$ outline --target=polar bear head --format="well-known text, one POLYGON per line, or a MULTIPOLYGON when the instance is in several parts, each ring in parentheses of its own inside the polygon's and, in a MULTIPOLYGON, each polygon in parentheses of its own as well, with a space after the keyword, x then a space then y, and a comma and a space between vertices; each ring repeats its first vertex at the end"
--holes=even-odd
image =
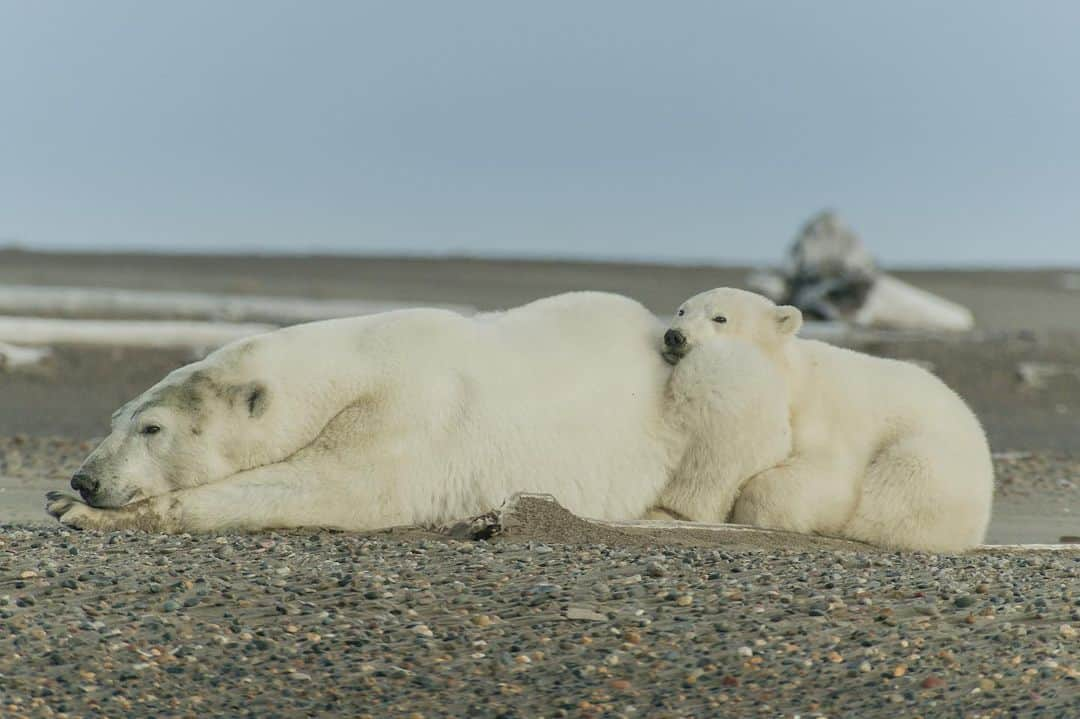
POLYGON ((802 315, 798 308, 791 306, 779 306, 761 295, 732 288, 718 288, 696 295, 681 304, 663 338, 662 356, 671 364, 675 364, 698 344, 716 337, 736 338, 749 342, 767 352, 778 349, 802 326, 802 315))
POLYGON ((263 461, 262 419, 273 402, 273 392, 267 383, 245 377, 227 364, 215 361, 213 355, 205 360, 175 370, 154 386, 116 411, 113 416, 111 432, 87 458, 72 477, 71 485, 88 504, 99 507, 118 507, 140 499, 216 481, 263 461))

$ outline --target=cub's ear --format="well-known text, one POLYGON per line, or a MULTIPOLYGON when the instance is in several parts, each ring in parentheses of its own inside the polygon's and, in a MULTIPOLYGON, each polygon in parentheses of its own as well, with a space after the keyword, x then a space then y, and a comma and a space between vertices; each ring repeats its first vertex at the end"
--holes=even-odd
POLYGON ((784 305, 776 307, 775 314, 776 325, 778 333, 782 336, 788 336, 793 335, 801 328, 803 321, 802 313, 798 308, 790 305, 784 305))
POLYGON ((242 385, 238 385, 232 388, 231 399, 234 406, 242 407, 250 417, 254 418, 263 414, 269 406, 269 392, 266 386, 259 382, 251 382, 242 385))

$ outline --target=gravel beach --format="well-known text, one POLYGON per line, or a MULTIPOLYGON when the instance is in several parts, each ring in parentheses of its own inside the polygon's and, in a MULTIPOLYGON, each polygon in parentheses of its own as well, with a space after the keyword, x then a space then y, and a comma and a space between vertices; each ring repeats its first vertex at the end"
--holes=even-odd
POLYGON ((862 551, 552 543, 513 535, 490 542, 450 541, 418 530, 367 536, 322 532, 210 537, 74 533, 56 527, 32 529, 5 527, 0 532, 0 674, 5 690, 0 711, 4 716, 709 717, 782 716, 1071 717, 1080 715, 1080 586, 1080 554, 1072 552, 993 552, 954 557, 862 551))
MULTIPOLYGON (((968 400, 984 422, 994 450, 997 487, 989 543, 1064 544, 1059 549, 986 548, 961 557, 892 553, 849 542, 779 533, 597 526, 548 503, 526 502, 491 538, 469 539, 460 529, 400 528, 365 535, 315 531, 206 536, 71 532, 44 515, 44 492, 61 488, 107 426, 110 412, 198 351, 58 346, 43 365, 0 373, 0 716, 7 717, 660 717, 1080 717, 1080 375, 1080 293, 1062 283, 1062 272, 912 272, 903 277, 973 307, 981 331, 960 337, 852 337, 851 345, 873 354, 915 360, 929 367, 968 400)), ((0 252, 0 282, 464 303, 488 310, 573 288, 607 289, 631 294, 662 314, 699 289, 742 281, 743 269, 453 260, 106 257, 0 252)))

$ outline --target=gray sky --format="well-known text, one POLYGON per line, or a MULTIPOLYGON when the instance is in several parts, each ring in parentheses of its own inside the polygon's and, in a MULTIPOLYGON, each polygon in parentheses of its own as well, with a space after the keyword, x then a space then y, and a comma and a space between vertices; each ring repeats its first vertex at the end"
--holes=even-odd
POLYGON ((449 253, 752 261, 776 259, 802 220, 823 206, 837 207, 885 262, 908 264, 1080 264, 1080 3, 1037 0, 948 2, 469 2, 90 1, 0 0, 0 239, 38 248, 449 253))

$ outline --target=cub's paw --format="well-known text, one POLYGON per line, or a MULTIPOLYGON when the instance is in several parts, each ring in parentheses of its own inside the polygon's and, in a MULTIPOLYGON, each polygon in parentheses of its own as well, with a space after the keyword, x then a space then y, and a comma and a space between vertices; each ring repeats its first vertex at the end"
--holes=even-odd
POLYGON ((49 491, 46 496, 46 511, 65 525, 77 529, 84 529, 93 526, 93 517, 102 511, 91 507, 75 497, 56 491, 49 491))

